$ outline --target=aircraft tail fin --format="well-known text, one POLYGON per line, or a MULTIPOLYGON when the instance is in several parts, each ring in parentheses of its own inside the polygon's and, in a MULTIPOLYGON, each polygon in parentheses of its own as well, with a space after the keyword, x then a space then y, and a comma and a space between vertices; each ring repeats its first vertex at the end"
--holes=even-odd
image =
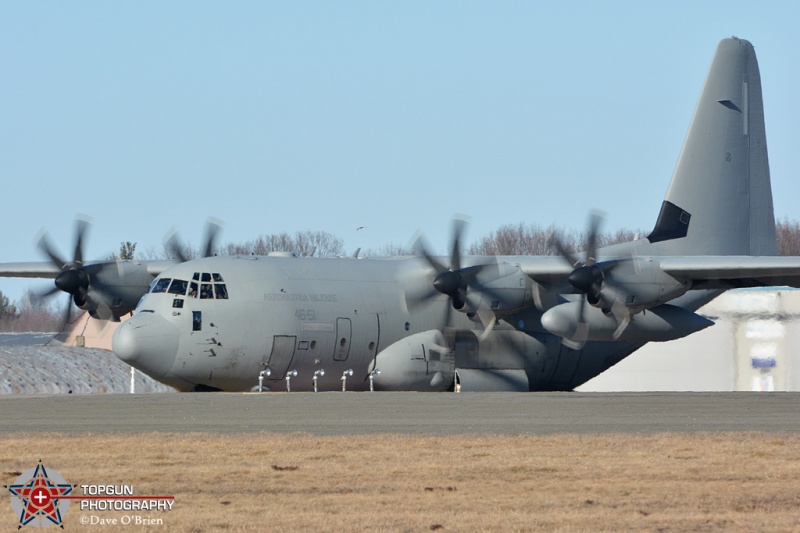
POLYGON ((754 49, 750 42, 735 38, 720 41, 713 59, 655 227, 647 238, 651 244, 649 252, 655 255, 749 255, 760 256, 777 255, 774 215, 768 161, 760 76, 754 49))

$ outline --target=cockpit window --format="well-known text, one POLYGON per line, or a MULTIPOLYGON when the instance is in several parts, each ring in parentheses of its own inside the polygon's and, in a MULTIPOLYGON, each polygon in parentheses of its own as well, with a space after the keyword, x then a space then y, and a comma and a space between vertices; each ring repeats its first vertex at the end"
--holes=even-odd
POLYGON ((171 278, 161 278, 155 282, 154 287, 153 285, 152 293, 162 293, 166 292, 171 282, 171 278))
POLYGON ((182 295, 186 294, 188 283, 187 281, 178 279, 174 279, 171 284, 168 291, 171 294, 182 295))
POLYGON ((209 284, 203 283, 205 284, 201 284, 200 295, 200 299, 213 299, 213 295, 212 284, 208 283, 209 284))
POLYGON ((194 273, 191 281, 176 279, 157 280, 153 285, 151 292, 167 292, 167 286, 170 294, 185 295, 190 298, 211 299, 229 299, 227 288, 222 276, 218 273, 194 273), (204 283, 198 283, 201 279, 204 283), (154 287, 160 287, 158 290, 154 287), (163 282, 163 286, 159 285, 163 282))

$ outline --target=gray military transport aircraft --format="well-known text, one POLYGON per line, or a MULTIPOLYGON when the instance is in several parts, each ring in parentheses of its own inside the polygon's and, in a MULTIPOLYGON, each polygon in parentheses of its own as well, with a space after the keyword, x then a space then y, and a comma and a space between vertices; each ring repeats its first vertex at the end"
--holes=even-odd
POLYGON ((463 225, 456 223, 450 257, 433 257, 420 245, 417 257, 373 258, 305 258, 283 253, 266 256, 211 256, 213 238, 208 241, 206 257, 182 262, 110 261, 83 263, 81 248, 84 227, 79 227, 73 262, 63 261, 44 240, 40 245, 52 263, 23 263, 0 265, 1 276, 55 277, 56 290, 68 291, 77 305, 102 318, 117 318, 135 309, 133 316, 119 326, 113 337, 113 351, 123 360, 157 380, 183 391, 251 391, 262 377, 266 388, 304 390, 370 389, 408 391, 483 390, 545 391, 573 389, 624 359, 647 342, 677 339, 709 327, 713 322, 694 311, 729 288, 779 285, 800 286, 800 257, 778 257, 759 72, 753 46, 745 40, 731 38, 719 43, 654 229, 646 238, 597 250, 598 216, 591 217, 586 251, 571 255, 556 236, 552 239, 562 256, 463 257, 459 251, 463 225))

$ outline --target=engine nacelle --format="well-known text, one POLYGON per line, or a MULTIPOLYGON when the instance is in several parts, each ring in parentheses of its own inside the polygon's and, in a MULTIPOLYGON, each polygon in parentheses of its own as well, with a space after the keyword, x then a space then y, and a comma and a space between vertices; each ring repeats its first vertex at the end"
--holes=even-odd
POLYGON ((377 354, 374 366, 370 366, 370 371, 377 367, 381 373, 374 381, 376 390, 393 390, 431 392, 445 391, 453 384, 455 363, 452 353, 445 348, 445 338, 440 330, 430 330, 409 336, 394 343, 377 354))
POLYGON ((519 310, 530 304, 532 297, 532 281, 522 270, 519 265, 501 262, 495 265, 487 265, 476 277, 487 290, 481 293, 481 299, 483 304, 492 309, 497 317, 501 318, 519 310))
POLYGON ((606 275, 617 281, 612 291, 607 290, 604 283, 598 299, 587 298, 588 303, 594 306, 607 309, 611 307, 617 298, 621 298, 628 308, 634 313, 668 302, 682 295, 691 288, 691 282, 678 280, 661 270, 660 263, 652 258, 636 258, 620 261, 606 275))
MULTIPOLYGON (((583 308, 584 320, 588 327, 588 336, 586 340, 599 341, 660 342, 681 338, 711 326, 714 322, 686 309, 668 304, 663 304, 633 315, 630 322, 620 337, 614 339, 613 335, 619 325, 612 314, 606 314, 600 309, 587 305, 583 308)), ((541 320, 542 325, 548 332, 563 338, 572 339, 580 322, 581 302, 575 301, 558 305, 543 314, 541 320)))
POLYGON ((141 298, 147 291, 154 278, 148 271, 145 265, 136 261, 112 261, 114 262, 99 263, 86 266, 83 270, 89 275, 91 282, 88 289, 88 299, 79 300, 76 296, 73 301, 79 308, 89 311, 91 316, 109 319, 109 312, 116 321, 122 316, 133 311, 141 298))

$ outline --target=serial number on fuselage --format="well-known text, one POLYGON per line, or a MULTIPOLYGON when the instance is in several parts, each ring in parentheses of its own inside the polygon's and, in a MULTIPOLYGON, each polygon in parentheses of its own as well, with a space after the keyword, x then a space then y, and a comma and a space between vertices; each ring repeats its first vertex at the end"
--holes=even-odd
POLYGON ((296 318, 301 321, 316 321, 316 310, 312 309, 298 309, 295 313, 296 318))

